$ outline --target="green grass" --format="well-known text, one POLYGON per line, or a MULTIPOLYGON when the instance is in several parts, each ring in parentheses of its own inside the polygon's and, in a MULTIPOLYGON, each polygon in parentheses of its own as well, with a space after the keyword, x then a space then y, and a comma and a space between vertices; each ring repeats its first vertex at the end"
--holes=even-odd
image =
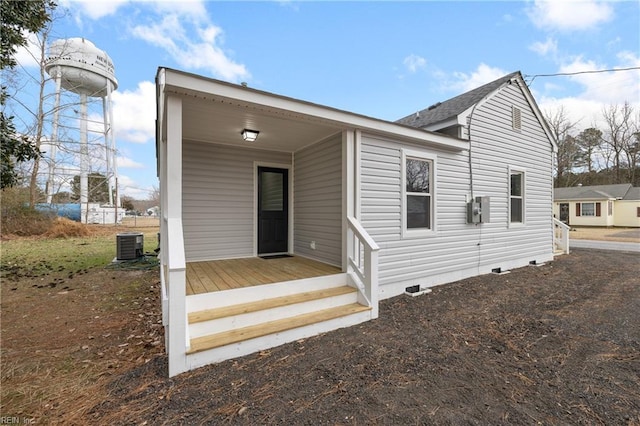
MULTIPOLYGON (((3 241, 1 246, 0 271, 3 278, 14 273, 18 276, 33 277, 43 276, 59 272, 76 273, 99 267, 104 267, 110 264, 117 254, 116 234, 107 236, 100 236, 44 239, 22 239, 3 241)), ((157 246, 157 232, 146 232, 144 239, 144 252, 152 252, 157 246)))

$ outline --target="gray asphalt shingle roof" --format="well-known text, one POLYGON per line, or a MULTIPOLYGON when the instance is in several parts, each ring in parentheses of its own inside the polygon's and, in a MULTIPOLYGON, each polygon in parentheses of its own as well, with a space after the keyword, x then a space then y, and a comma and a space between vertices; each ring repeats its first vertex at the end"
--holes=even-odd
POLYGON ((400 119, 396 121, 398 123, 420 128, 455 117, 477 103, 490 93, 498 88, 502 85, 516 76, 520 75, 520 71, 516 71, 484 85, 445 101, 434 105, 400 119))
POLYGON ((632 187, 623 198, 625 200, 639 200, 640 202, 640 187, 632 187))
POLYGON ((573 200, 596 199, 635 199, 633 198, 626 198, 630 191, 632 197, 635 192, 640 193, 640 188, 633 188, 631 184, 615 184, 611 185, 579 186, 576 187, 558 188, 554 188, 554 200, 573 200))

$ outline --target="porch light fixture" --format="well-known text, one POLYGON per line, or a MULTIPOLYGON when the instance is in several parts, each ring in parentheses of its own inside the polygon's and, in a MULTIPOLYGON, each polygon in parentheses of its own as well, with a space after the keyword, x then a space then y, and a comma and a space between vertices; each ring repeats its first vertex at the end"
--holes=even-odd
POLYGON ((258 136, 259 132, 260 131, 247 129, 245 128, 241 133, 242 136, 245 141, 252 142, 256 140, 258 136))

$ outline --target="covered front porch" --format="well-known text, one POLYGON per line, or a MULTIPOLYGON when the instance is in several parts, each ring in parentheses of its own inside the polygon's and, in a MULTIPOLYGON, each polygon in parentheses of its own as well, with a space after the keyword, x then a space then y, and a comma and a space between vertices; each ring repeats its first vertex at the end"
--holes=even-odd
POLYGON ((187 262, 186 270, 187 296, 271 284, 281 282, 301 280, 317 277, 342 273, 341 268, 300 256, 280 255, 272 256, 193 262, 187 262))
POLYGON ((344 113, 233 85, 168 71, 159 73, 159 166, 161 186, 161 277, 163 300, 163 317, 170 376, 201 366, 372 319, 378 316, 377 257, 378 247, 357 220, 357 155, 360 132, 342 122, 344 113), (259 131, 258 139, 251 142, 242 139, 241 132, 247 128, 259 131))

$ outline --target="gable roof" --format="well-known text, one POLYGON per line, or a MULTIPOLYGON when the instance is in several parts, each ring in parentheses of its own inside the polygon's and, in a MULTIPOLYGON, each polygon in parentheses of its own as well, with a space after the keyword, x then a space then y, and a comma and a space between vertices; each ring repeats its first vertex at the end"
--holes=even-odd
POLYGON ((440 122, 448 120, 462 113, 480 101, 485 97, 515 77, 520 75, 519 70, 484 85, 443 102, 439 102, 429 107, 418 112, 397 120, 398 123, 404 124, 416 127, 423 127, 440 122))
POLYGON ((427 108, 395 121, 398 123, 414 127, 435 131, 445 128, 453 124, 465 125, 468 114, 472 113, 474 107, 492 96, 508 83, 515 82, 520 88, 534 115, 537 119, 547 137, 553 151, 557 153, 557 143, 551 130, 524 80, 520 71, 515 71, 502 77, 477 88, 445 101, 437 103, 427 108))
POLYGON ((629 189, 629 190, 623 198, 625 200, 631 200, 640 201, 640 187, 633 187, 629 189))
MULTIPOLYGON (((640 190, 640 188, 632 188, 632 184, 614 184, 612 185, 578 186, 577 187, 557 188, 554 189, 554 200, 582 200, 605 199, 621 199, 625 198, 631 189, 640 190)), ((634 191, 631 191, 633 196, 634 191)))

